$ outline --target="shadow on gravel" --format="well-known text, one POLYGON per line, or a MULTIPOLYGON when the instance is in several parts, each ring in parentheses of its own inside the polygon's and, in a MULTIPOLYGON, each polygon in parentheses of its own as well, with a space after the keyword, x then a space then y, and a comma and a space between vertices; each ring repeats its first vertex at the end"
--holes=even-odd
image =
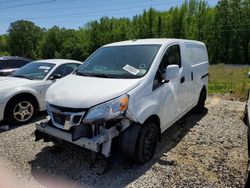
MULTIPOLYGON (((3 120, 1 123, 0 121, 0 133, 8 131, 10 131, 19 127, 27 125, 27 124, 23 124, 17 125, 10 125, 6 124, 3 120)), ((36 116, 28 123, 29 124, 31 124, 46 118, 47 114, 47 112, 45 111, 41 112, 37 112, 36 116)))
POLYGON ((106 162, 100 155, 93 168, 90 167, 91 157, 91 152, 80 149, 75 146, 67 146, 63 149, 58 150, 58 146, 46 146, 36 155, 35 159, 29 162, 33 176, 41 185, 48 186, 44 180, 44 176, 55 177, 57 182, 61 179, 82 187, 123 187, 134 181, 147 172, 156 163, 163 165, 175 165, 175 161, 167 161, 167 152, 173 148, 182 140, 192 127, 193 127, 207 114, 207 110, 202 114, 194 114, 190 112, 181 119, 162 134, 161 142, 158 143, 157 149, 154 157, 151 162, 141 166, 133 164, 128 160, 121 160, 118 162, 114 162, 109 171, 101 175, 97 175, 106 167, 106 162))

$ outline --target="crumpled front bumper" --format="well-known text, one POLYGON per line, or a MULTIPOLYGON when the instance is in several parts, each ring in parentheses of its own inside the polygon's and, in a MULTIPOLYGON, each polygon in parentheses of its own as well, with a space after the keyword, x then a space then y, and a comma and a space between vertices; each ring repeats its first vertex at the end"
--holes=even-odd
POLYGON ((36 140, 37 141, 41 139, 47 140, 58 139, 71 143, 90 150, 96 152, 101 152, 105 157, 109 157, 110 153, 110 149, 112 138, 116 137, 119 133, 116 128, 115 126, 108 129, 105 129, 102 134, 100 134, 92 138, 82 137, 74 141, 73 141, 72 137, 72 133, 61 130, 60 129, 53 126, 49 125, 50 119, 46 120, 40 121, 36 123, 36 128, 35 132, 36 140))

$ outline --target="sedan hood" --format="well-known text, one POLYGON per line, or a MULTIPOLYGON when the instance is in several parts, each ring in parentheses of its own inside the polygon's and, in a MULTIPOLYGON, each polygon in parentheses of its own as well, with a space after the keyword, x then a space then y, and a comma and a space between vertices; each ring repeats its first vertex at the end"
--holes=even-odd
POLYGON ((5 92, 7 90, 18 87, 31 83, 35 82, 34 81, 23 78, 9 77, 0 77, 0 93, 5 92))
POLYGON ((129 91, 135 87, 140 84, 140 79, 121 79, 105 78, 89 77, 74 75, 70 75, 58 81, 49 88, 46 95, 46 101, 51 104, 64 107, 77 108, 89 108, 100 103, 110 100, 124 94, 129 91))

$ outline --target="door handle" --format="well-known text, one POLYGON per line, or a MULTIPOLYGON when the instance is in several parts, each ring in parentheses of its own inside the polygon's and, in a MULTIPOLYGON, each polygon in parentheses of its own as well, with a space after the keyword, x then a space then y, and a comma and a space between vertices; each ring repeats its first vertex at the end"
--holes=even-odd
POLYGON ((185 76, 181 77, 180 84, 181 82, 181 84, 185 82, 185 77, 183 77, 185 76))

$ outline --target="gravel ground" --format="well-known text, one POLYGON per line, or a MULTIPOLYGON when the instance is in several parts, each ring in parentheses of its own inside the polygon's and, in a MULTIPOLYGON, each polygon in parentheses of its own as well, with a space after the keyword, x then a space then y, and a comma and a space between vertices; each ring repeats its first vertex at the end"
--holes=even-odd
POLYGON ((156 154, 151 162, 142 166, 134 165, 127 160, 114 160, 116 161, 109 171, 102 175, 98 175, 105 167, 106 163, 104 159, 100 156, 92 169, 89 164, 91 160, 90 152, 81 150, 77 147, 67 146, 65 150, 60 150, 51 143, 38 142, 34 142, 34 124, 14 127, 7 131, 0 131, 0 156, 1 160, 0 165, 12 171, 17 179, 27 180, 30 187, 36 186, 40 187, 57 187, 52 182, 61 183, 58 187, 62 187, 61 185, 80 187, 244 187, 245 175, 247 164, 247 136, 246 128, 242 121, 243 112, 245 103, 231 100, 227 100, 217 96, 210 96, 206 104, 207 110, 206 114, 200 115, 189 113, 165 132, 162 136, 162 139, 157 148, 156 154))

